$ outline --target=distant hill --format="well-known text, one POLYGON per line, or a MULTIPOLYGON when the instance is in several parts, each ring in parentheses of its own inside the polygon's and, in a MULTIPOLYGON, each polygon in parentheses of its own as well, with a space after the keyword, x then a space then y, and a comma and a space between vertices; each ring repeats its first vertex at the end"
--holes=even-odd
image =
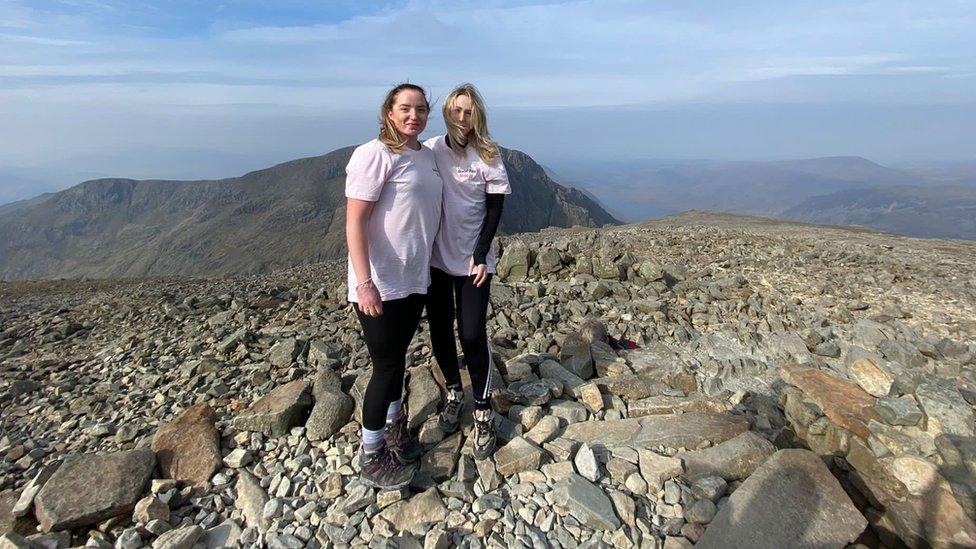
MULTIPOLYGON (((88 181, 59 192, 0 207, 0 280, 63 277, 126 277, 156 275, 220 275, 253 273, 345 255, 344 169, 353 148, 349 146, 318 157, 303 158, 229 179, 194 181, 103 179, 88 181)), ((501 232, 531 232, 550 226, 600 226, 618 221, 580 191, 559 186, 526 154, 510 149, 502 152, 514 189, 504 209, 501 232)))
POLYGON ((783 218, 824 224, 857 225, 915 236, 969 239, 976 240, 976 187, 948 186, 921 187, 913 186, 897 186, 886 188, 853 189, 810 198, 783 213, 783 218))
MULTIPOLYGON (((702 160, 654 160, 567 165, 560 168, 560 173, 568 173, 626 220, 648 219, 688 210, 707 210, 837 224, 855 224, 913 236, 973 238, 963 224, 961 228, 949 223, 959 209, 953 202, 967 188, 976 189, 976 185, 967 186, 965 174, 947 182, 949 176, 929 177, 926 171, 889 168, 860 157, 850 156, 767 162, 722 162, 702 160), (872 215, 867 212, 881 211, 874 205, 895 198, 903 206, 883 215, 872 215), (926 218, 942 215, 944 220, 926 218)), ((957 168, 952 174, 966 172, 957 168)))

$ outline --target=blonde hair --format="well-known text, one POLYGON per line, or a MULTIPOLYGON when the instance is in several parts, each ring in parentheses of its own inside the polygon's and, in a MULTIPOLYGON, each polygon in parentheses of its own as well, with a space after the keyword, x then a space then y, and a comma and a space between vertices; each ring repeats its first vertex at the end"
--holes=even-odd
POLYGON ((387 94, 381 107, 380 118, 380 130, 378 138, 380 142, 386 145, 390 151, 395 154, 401 154, 406 145, 407 140, 400 133, 388 115, 392 110, 397 96, 401 91, 410 90, 418 92, 424 97, 428 110, 430 109, 430 102, 426 92, 422 87, 408 83, 401 83, 390 90, 387 94))
POLYGON ((473 146, 478 155, 484 162, 490 163, 500 156, 497 144, 492 140, 488 131, 485 104, 475 87, 469 83, 462 83, 449 93, 443 104, 443 116, 449 137, 449 144, 454 153, 460 156, 464 154, 464 148, 460 143, 465 143, 469 146, 473 146), (463 134, 461 129, 453 122, 452 111, 455 101, 460 96, 466 96, 472 101, 472 128, 469 135, 463 134))

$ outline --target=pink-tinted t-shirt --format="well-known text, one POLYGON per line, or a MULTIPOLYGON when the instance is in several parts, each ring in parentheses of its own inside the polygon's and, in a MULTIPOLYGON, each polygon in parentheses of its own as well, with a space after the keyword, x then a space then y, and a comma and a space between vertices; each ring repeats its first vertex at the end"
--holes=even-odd
MULTIPOLYGON (((430 282, 429 267, 434 238, 440 223, 443 185, 432 151, 426 146, 417 151, 407 148, 400 154, 394 154, 377 138, 356 148, 346 168, 345 197, 375 202, 367 226, 368 249, 372 280, 378 289, 383 301, 398 299, 414 294, 426 294, 430 282)), ((356 286, 358 282, 350 259, 348 263, 348 301, 357 302, 356 286)))
MULTIPOLYGON (((483 161, 472 147, 465 147, 465 156, 459 157, 448 146, 443 135, 426 140, 424 144, 432 150, 444 183, 443 194, 443 208, 441 216, 440 228, 435 239, 431 265, 455 276, 467 275, 486 213, 486 194, 511 194, 511 189, 506 170, 500 157, 489 164, 483 161)), ((487 255, 486 264, 489 272, 495 273, 495 255, 493 247, 487 255)))

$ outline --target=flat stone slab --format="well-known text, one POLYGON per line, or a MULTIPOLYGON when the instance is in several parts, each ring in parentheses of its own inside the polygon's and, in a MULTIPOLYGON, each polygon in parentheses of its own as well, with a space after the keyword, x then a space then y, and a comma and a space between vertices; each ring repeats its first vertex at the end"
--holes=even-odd
POLYGON ((303 424, 307 412, 312 405, 312 398, 310 392, 311 383, 305 379, 300 379, 288 383, 273 390, 253 403, 250 407, 235 418, 234 425, 238 430, 247 431, 257 431, 272 437, 277 437, 287 434, 292 427, 303 424))
POLYGON ((220 435, 215 426, 216 413, 208 404, 198 404, 188 408, 174 420, 159 429, 153 439, 151 448, 155 455, 164 477, 200 486, 208 482, 213 474, 221 467, 220 435))
POLYGON ((155 463, 154 453, 146 447, 132 450, 99 455, 86 455, 68 459, 45 484, 35 499, 35 513, 43 531, 61 530, 90 525, 115 516, 131 514, 136 504, 142 497, 151 478, 155 463))
POLYGON ((788 547, 792 549, 841 549, 856 539, 867 526, 867 522, 819 457, 811 451, 790 449, 780 451, 773 455, 734 491, 726 504, 722 506, 695 547, 699 549, 779 549, 788 547))
POLYGON ((706 442, 716 444, 732 438, 748 430, 750 425, 744 417, 727 414, 718 414, 694 412, 684 414, 652 416, 614 420, 595 420, 576 423, 568 426, 562 436, 569 439, 592 445, 599 444, 609 447, 616 446, 629 446, 635 448, 654 448, 660 446, 672 448, 696 448, 706 442))
POLYGON ((674 456, 683 462, 685 470, 684 476, 692 480, 713 475, 721 477, 727 481, 740 480, 749 477, 769 456, 773 455, 776 450, 773 444, 757 434, 749 431, 709 448, 688 452, 680 452, 674 456))
POLYGON ((657 395, 629 402, 627 406, 628 416, 632 418, 647 416, 680 413, 693 411, 707 413, 721 413, 728 410, 728 406, 717 399, 700 395, 696 395, 688 397, 683 397, 664 395, 657 395))
POLYGON ((613 506, 609 498, 601 488, 574 473, 556 483, 553 490, 555 503, 564 507, 583 524, 595 530, 603 531, 620 529, 620 522, 614 511, 613 506))
POLYGON ((640 399, 663 394, 670 387, 660 381, 659 377, 652 374, 628 374, 596 378, 591 381, 597 384, 602 390, 625 399, 640 399))
POLYGON ((871 396, 858 386, 818 369, 791 364, 786 364, 781 370, 783 380, 801 390, 805 397, 817 403, 831 421, 863 438, 867 438, 871 435, 866 423, 871 420, 881 421, 880 417, 874 409, 876 398, 871 396))

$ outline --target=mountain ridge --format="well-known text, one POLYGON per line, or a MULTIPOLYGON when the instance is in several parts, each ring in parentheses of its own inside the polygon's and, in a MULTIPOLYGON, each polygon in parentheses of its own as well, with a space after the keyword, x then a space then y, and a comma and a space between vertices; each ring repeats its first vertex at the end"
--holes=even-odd
MULTIPOLYGON (((66 190, 0 208, 0 278, 6 280, 49 277, 128 277, 150 275, 208 275, 251 274, 344 255, 344 169, 354 147, 349 146, 323 155, 296 159, 227 179, 185 181, 106 178, 82 182, 66 190)), ((501 232, 524 232, 554 226, 614 224, 618 221, 578 190, 558 186, 525 152, 503 149, 503 156, 513 181, 513 195, 507 203, 501 223, 501 232)))

